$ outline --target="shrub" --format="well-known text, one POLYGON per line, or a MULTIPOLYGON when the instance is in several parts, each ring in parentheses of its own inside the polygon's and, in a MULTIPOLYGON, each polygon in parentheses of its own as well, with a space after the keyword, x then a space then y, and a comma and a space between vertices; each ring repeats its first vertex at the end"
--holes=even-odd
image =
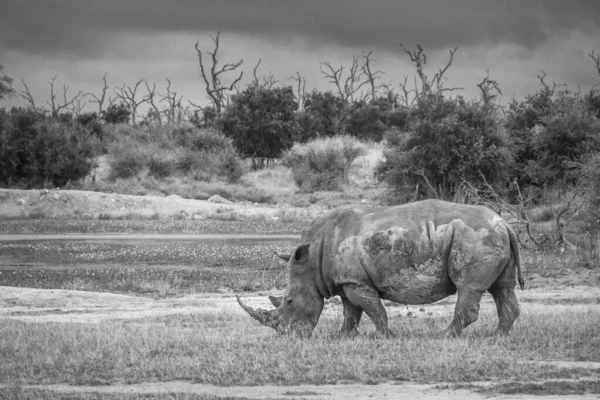
POLYGON ((348 171, 353 161, 360 156, 366 154, 366 148, 360 141, 349 136, 340 136, 331 138, 313 140, 305 144, 295 144, 291 150, 286 153, 283 159, 284 165, 288 166, 292 171, 295 183, 305 192, 320 190, 341 190, 343 184, 348 182, 348 171))
POLYGON ((54 187, 61 187, 71 181, 76 181, 88 175, 94 166, 94 157, 97 146, 97 140, 84 128, 77 124, 61 122, 57 119, 48 117, 41 112, 29 109, 15 108, 8 112, 2 112, 0 118, 0 185, 4 187, 19 187, 32 188, 50 185, 54 187))
POLYGON ((226 148, 230 148, 233 149, 233 143, 232 139, 228 138, 221 132, 213 128, 208 128, 200 129, 189 127, 178 127, 173 130, 173 136, 177 144, 191 150, 208 151, 218 150, 226 148))
POLYGON ((163 158, 155 156, 151 156, 148 161, 147 166, 149 175, 159 179, 172 175, 174 168, 174 163, 172 159, 167 158, 163 158))
POLYGON ((111 154, 108 163, 110 167, 110 172, 108 176, 108 180, 113 181, 117 179, 124 179, 136 176, 142 171, 147 164, 149 160, 148 154, 143 147, 131 140, 122 140, 116 143, 113 143, 111 154))

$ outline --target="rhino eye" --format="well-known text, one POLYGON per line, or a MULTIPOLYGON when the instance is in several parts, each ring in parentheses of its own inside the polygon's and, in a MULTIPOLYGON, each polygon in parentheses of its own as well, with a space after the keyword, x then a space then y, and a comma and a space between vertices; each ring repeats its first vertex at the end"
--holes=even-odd
POLYGON ((287 301, 286 299, 286 303, 289 305, 292 304, 293 300, 292 299, 288 299, 287 301))

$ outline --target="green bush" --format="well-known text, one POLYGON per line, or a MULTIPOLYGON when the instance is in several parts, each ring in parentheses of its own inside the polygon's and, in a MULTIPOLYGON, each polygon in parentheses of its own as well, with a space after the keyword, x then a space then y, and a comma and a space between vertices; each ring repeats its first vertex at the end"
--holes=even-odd
POLYGON ((339 136, 334 138, 317 139, 305 144, 296 144, 284 155, 283 164, 291 168, 295 183, 304 191, 309 192, 320 190, 341 190, 343 184, 348 182, 348 171, 353 161, 358 157, 366 154, 366 147, 358 140, 349 136, 339 136))
POLYGON ((0 110, 0 187, 11 187, 37 188, 46 186, 61 187, 68 183, 82 179, 89 174, 95 165, 94 157, 98 146, 98 141, 88 130, 78 124, 70 122, 62 122, 58 119, 49 117, 43 113, 32 109, 14 108, 10 111, 0 110))

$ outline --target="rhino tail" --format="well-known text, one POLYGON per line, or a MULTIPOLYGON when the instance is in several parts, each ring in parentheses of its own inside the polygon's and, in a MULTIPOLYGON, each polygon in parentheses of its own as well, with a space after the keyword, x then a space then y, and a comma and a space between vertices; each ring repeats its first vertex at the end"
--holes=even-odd
POLYGON ((505 224, 508 232, 512 254, 517 270, 517 280, 522 291, 525 287, 524 277, 523 279, 522 271, 520 253, 518 241, 516 234, 510 225, 505 224))

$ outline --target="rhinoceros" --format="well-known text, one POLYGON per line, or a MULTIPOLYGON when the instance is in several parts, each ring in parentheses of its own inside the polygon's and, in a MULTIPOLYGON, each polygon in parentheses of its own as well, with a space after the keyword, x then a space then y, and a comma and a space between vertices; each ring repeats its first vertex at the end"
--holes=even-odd
POLYGON ((488 290, 494 298, 499 319, 497 333, 508 334, 520 312, 514 289, 517 279, 522 290, 524 287, 518 245, 514 231, 497 213, 483 206, 466 205, 436 200, 427 200, 403 205, 382 208, 342 207, 317 218, 302 232, 302 243, 290 255, 278 255, 287 261, 288 285, 282 298, 271 297, 275 310, 254 309, 246 305, 237 297, 240 306, 259 322, 280 332, 310 333, 316 326, 324 306, 324 300, 338 295, 342 299, 344 320, 341 330, 343 334, 356 334, 363 311, 369 316, 376 329, 375 335, 394 336, 388 325, 388 317, 382 300, 411 305, 431 303, 457 293, 454 317, 444 334, 457 337, 464 329, 478 318, 481 296, 488 290))

